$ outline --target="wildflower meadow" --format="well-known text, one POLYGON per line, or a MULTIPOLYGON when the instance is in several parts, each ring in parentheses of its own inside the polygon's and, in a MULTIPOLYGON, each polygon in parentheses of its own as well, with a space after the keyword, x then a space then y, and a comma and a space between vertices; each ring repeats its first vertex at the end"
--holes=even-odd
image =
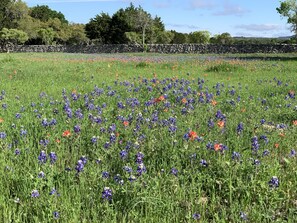
POLYGON ((297 118, 297 103, 296 99, 297 83, 297 55, 292 54, 272 55, 180 55, 138 54, 94 55, 48 53, 0 54, 0 222, 194 222, 297 222, 297 164, 296 160, 297 118))

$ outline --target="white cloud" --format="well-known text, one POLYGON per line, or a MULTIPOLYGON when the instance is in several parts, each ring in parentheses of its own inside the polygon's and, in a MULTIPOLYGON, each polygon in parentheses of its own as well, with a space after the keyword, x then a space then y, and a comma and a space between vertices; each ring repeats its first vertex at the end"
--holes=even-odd
POLYGON ((193 25, 181 24, 174 24, 168 23, 170 24, 165 24, 166 26, 174 28, 184 28, 188 29, 193 30, 201 29, 201 27, 193 25))
POLYGON ((229 15, 241 16, 251 11, 245 9, 238 5, 230 3, 229 1, 225 1, 224 6, 223 4, 223 9, 220 11, 216 11, 218 12, 213 13, 213 15, 220 16, 231 16, 229 15))
POLYGON ((217 5, 212 1, 214 0, 191 0, 190 3, 190 9, 207 9, 209 10, 215 8, 217 5))
POLYGON ((280 28, 280 26, 276 24, 247 24, 249 25, 241 24, 243 25, 239 25, 235 26, 235 28, 240 29, 242 29, 250 31, 255 31, 259 32, 270 31, 279 30, 280 28))

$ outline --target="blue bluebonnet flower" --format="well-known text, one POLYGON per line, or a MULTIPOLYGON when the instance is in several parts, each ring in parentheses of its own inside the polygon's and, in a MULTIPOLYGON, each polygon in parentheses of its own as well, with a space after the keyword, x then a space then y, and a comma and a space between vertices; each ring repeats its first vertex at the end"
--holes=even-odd
POLYGON ((39 192, 37 191, 39 190, 34 189, 33 191, 32 189, 31 196, 32 198, 36 198, 40 196, 39 192))
POLYGON ((20 149, 16 148, 18 149, 15 149, 15 155, 20 155, 20 149))
POLYGON ((75 133, 79 133, 81 130, 80 126, 79 125, 75 125, 73 129, 75 133))
POLYGON ((144 164, 142 163, 140 163, 137 168, 137 172, 139 176, 143 174, 145 171, 146 173, 146 168, 144 164))
POLYGON ((259 161, 261 160, 255 159, 253 161, 254 166, 255 165, 260 165, 261 162, 259 161))
POLYGON ((119 174, 116 174, 114 177, 114 181, 119 184, 122 185, 124 184, 124 181, 119 174))
POLYGON ((127 166, 124 166, 123 169, 124 170, 128 173, 131 173, 133 171, 131 167, 127 166))
POLYGON ((254 136, 251 140, 252 147, 252 151, 257 152, 259 149, 260 145, 259 145, 257 136, 254 136))
POLYGON ((84 164, 82 160, 78 160, 77 164, 75 168, 77 172, 78 173, 82 172, 84 168, 84 164))
POLYGON ((296 152, 293 148, 290 152, 290 157, 295 157, 296 156, 296 152))
POLYGON ((58 219, 60 216, 59 212, 55 211, 53 213, 53 217, 54 219, 58 219))
POLYGON ((98 137, 97 136, 93 136, 91 139, 92 144, 96 144, 98 139, 98 137))
POLYGON ((247 214, 243 212, 240 212, 240 217, 241 219, 246 221, 247 220, 248 220, 247 214))
POLYGON ((103 171, 102 174, 102 178, 107 179, 111 176, 110 175, 109 172, 105 171, 103 171))
POLYGON ((264 150, 262 156, 265 157, 263 156, 268 156, 270 152, 268 150, 264 150))
POLYGON ((40 171, 38 175, 38 178, 44 178, 45 177, 45 173, 42 171, 40 171))
POLYGON ((198 213, 194 213, 192 216, 193 219, 195 220, 199 220, 201 217, 202 216, 198 213))
POLYGON ((241 156, 242 155, 238 152, 233 151, 232 154, 232 160, 240 160, 241 156))
POLYGON ((20 132, 20 136, 22 137, 26 137, 27 133, 27 130, 21 129, 20 132))
POLYGON ((268 144, 269 140, 266 135, 261 135, 260 138, 262 140, 264 140, 265 144, 268 144))
POLYGON ((133 175, 130 175, 128 179, 130 182, 133 182, 138 179, 133 175))
POLYGON ((3 103, 2 105, 2 109, 7 109, 7 107, 8 107, 6 103, 3 103))
POLYGON ((108 187, 104 187, 104 188, 102 192, 102 198, 105 200, 110 201, 112 198, 112 190, 108 187))
POLYGON ((60 196, 60 195, 54 187, 50 192, 49 195, 55 195, 60 196))
POLYGON ((21 114, 19 113, 18 112, 15 116, 16 119, 20 119, 21 118, 21 114))
POLYGON ((242 133, 244 129, 243 124, 244 123, 240 122, 237 127, 237 134, 241 134, 242 133))
POLYGON ((55 152, 50 152, 49 156, 51 164, 54 164, 56 162, 57 158, 57 156, 55 152))
POLYGON ((123 159, 127 158, 128 154, 129 153, 125 150, 121 150, 123 151, 120 151, 120 155, 121 159, 123 159))
POLYGON ((46 118, 42 119, 41 123, 43 127, 45 127, 49 126, 49 124, 46 118))
POLYGON ((47 159, 47 157, 46 152, 42 150, 39 155, 38 158, 40 164, 42 164, 46 163, 47 159))
POLYGON ((48 145, 49 141, 50 140, 45 139, 42 139, 42 141, 41 139, 39 143, 43 146, 46 147, 48 145))
POLYGON ((143 163, 144 154, 140 152, 139 151, 136 155, 136 163, 140 164, 143 163))
POLYGON ((208 164, 206 160, 202 159, 201 158, 200 165, 204 167, 208 167, 208 164))
POLYGON ((275 176, 274 175, 268 183, 271 188, 275 188, 279 187, 279 181, 277 177, 275 176))
POLYGON ((178 172, 179 171, 175 168, 172 168, 170 172, 172 172, 170 173, 174 175, 177 176, 178 172))
POLYGON ((7 135, 6 134, 5 132, 0 132, 0 139, 5 139, 7 135))

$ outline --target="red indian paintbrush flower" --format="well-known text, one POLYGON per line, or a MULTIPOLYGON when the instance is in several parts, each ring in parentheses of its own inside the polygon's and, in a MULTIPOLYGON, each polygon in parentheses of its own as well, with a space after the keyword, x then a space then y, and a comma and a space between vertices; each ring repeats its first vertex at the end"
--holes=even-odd
POLYGON ((67 137, 71 136, 71 134, 70 130, 65 130, 62 135, 63 137, 67 137))

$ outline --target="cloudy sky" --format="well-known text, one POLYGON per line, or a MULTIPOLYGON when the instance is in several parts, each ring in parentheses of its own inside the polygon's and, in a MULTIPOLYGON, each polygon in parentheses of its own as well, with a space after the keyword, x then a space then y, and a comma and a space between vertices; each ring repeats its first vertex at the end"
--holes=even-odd
POLYGON ((107 13, 111 15, 121 8, 127 8, 132 1, 135 6, 141 5, 143 9, 150 13, 153 16, 160 16, 167 30, 175 30, 179 32, 189 33, 195 31, 207 30, 213 35, 228 32, 233 36, 260 37, 270 37, 289 36, 293 34, 290 30, 290 26, 286 23, 286 19, 281 17, 277 12, 276 9, 280 4, 279 0, 24 0, 31 7, 38 4, 41 5, 46 4, 52 9, 62 12, 69 21, 77 23, 88 23, 90 19, 103 12, 107 13))

